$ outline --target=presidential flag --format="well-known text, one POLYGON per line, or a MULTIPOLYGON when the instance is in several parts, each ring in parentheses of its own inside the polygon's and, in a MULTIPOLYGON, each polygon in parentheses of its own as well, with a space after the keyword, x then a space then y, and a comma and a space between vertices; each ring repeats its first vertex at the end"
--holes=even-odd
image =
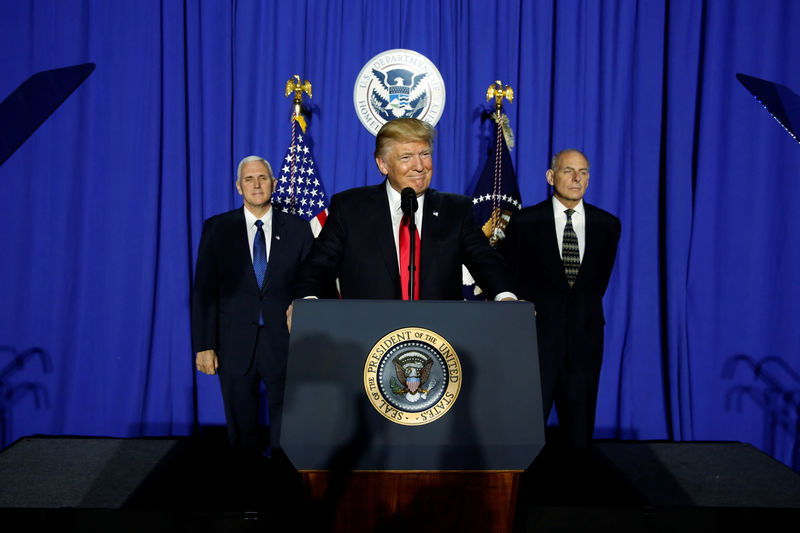
MULTIPOLYGON (((513 147, 513 133, 510 128, 507 115, 500 113, 494 113, 490 116, 494 124, 494 137, 490 145, 489 156, 472 195, 475 218, 492 246, 496 247, 499 241, 505 237, 505 229, 513 214, 521 209, 522 205, 517 179, 510 156, 509 146, 513 147)), ((464 298, 474 300, 486 298, 465 266, 462 268, 464 298)))
POLYGON ((274 200, 276 206, 284 212, 297 215, 310 222, 314 237, 318 236, 325 222, 328 212, 328 200, 311 149, 310 139, 307 134, 305 121, 301 115, 292 115, 291 141, 281 165, 274 200))

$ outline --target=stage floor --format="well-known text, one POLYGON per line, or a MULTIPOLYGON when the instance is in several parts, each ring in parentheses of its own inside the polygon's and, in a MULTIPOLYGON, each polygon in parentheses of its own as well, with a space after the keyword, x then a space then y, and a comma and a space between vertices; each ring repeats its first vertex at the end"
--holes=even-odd
MULTIPOLYGON (((320 530, 314 502, 305 502, 300 476, 283 457, 241 465, 228 454, 223 433, 208 432, 204 437, 120 439, 38 436, 21 439, 0 453, 0 523, 3 531, 41 528, 65 531, 285 531, 320 530)), ((645 531, 800 531, 800 475, 749 445, 735 442, 695 442, 687 443, 598 441, 592 453, 581 457, 553 453, 546 449, 522 476, 517 499, 515 532, 645 531)), ((413 521, 413 517, 402 517, 393 528, 391 520, 380 531, 398 531, 413 521)))

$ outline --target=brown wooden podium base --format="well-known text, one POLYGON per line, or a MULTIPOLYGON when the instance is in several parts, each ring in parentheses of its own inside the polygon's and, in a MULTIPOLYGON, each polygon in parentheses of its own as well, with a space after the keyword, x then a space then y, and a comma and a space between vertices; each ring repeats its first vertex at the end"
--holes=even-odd
POLYGON ((511 532, 514 526, 514 516, 520 475, 521 471, 366 471, 344 472, 322 471, 301 471, 306 496, 317 525, 325 531, 353 532, 392 531, 456 531, 511 532))

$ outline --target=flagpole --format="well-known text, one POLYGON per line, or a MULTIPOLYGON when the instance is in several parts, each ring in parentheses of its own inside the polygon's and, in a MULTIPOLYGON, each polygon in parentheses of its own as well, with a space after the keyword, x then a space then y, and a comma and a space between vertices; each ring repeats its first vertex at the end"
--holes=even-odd
MULTIPOLYGON (((513 90, 508 86, 504 86, 498 79, 487 91, 487 101, 494 99, 494 110, 483 115, 496 122, 495 137, 495 145, 491 143, 491 133, 488 139, 489 153, 472 194, 474 216, 491 246, 496 247, 504 237, 505 229, 512 215, 520 209, 522 204, 515 172, 508 151, 513 147, 514 141, 508 117, 502 111, 503 98, 513 102, 513 90)), ((485 297, 466 266, 462 266, 463 298, 471 300, 485 297)))
POLYGON ((289 212, 292 214, 297 214, 295 193, 296 189, 297 157, 297 151, 296 124, 299 124, 304 134, 306 127, 305 118, 302 113, 302 94, 305 92, 311 99, 312 95, 312 87, 309 81, 305 80, 301 83, 299 74, 296 74, 286 82, 285 95, 287 97, 294 92, 292 112, 290 119, 292 128, 291 135, 290 152, 292 156, 290 163, 290 179, 289 212))
POLYGON ((504 116, 502 112, 503 106, 503 99, 507 98, 509 103, 513 103, 514 92, 512 88, 507 84, 504 89, 503 84, 499 79, 487 89, 487 101, 495 98, 495 107, 494 118, 496 125, 496 132, 495 139, 496 145, 495 154, 494 177, 492 196, 491 232, 490 243, 493 247, 497 245, 496 230, 499 226, 500 206, 500 197, 502 189, 502 152, 501 148, 503 129, 504 116))

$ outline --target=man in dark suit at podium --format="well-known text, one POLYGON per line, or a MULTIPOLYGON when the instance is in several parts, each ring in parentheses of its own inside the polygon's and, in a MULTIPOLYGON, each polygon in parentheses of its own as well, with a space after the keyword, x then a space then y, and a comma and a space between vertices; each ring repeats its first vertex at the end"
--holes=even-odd
POLYGON ((605 320, 601 303, 613 268, 621 228, 619 220, 610 213, 582 201, 589 179, 589 161, 579 150, 570 149, 557 152, 545 177, 553 189, 552 198, 524 209, 512 217, 500 248, 508 261, 519 297, 535 304, 544 414, 546 421, 555 402, 560 428, 567 448, 587 449, 591 441, 594 427, 597 394, 602 358, 605 320))
MULTIPOLYGON (((411 118, 401 118, 386 123, 377 134, 374 157, 379 170, 387 178, 381 184, 351 189, 334 195, 331 199, 328 218, 307 259, 298 271, 295 297, 320 297, 326 284, 338 278, 342 298, 365 299, 408 299, 408 250, 411 239, 407 228, 410 220, 401 209, 401 192, 410 187, 419 205, 414 217, 417 229, 416 240, 417 270, 413 299, 462 300, 462 263, 468 267, 487 294, 496 299, 515 298, 508 292, 511 283, 504 260, 490 245, 474 220, 471 199, 464 196, 440 192, 430 188, 433 170, 433 128, 425 122, 411 118)), ((286 316, 291 321, 291 307, 286 316)))
POLYGON ((302 219, 270 208, 275 179, 267 161, 255 155, 243 158, 238 168, 236 187, 243 200, 243 207, 207 219, 204 224, 198 251, 192 300, 192 341, 198 370, 207 374, 219 374, 229 438, 233 448, 247 453, 240 455, 252 457, 267 449, 258 425, 259 391, 262 380, 267 389, 271 442, 273 447, 278 445, 288 351, 288 333, 284 313, 290 302, 296 269, 311 248, 313 237, 309 224, 302 219))

